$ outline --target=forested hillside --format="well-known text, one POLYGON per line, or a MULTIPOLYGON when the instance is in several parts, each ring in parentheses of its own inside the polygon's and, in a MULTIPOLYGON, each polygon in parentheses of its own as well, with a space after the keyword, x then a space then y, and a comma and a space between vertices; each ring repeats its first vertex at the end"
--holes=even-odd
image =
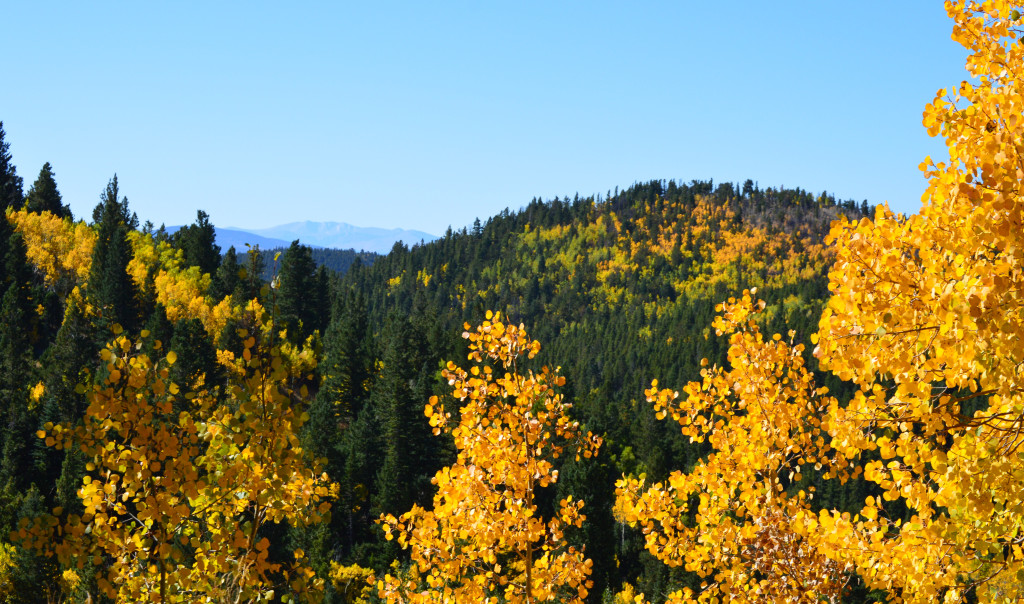
POLYGON ((603 604, 709 602, 1020 602, 1024 596, 1024 452, 1024 354, 1023 152, 1021 11, 1006 2, 946 3, 974 80, 938 94, 924 112, 924 127, 946 140, 950 161, 921 163, 928 185, 921 212, 910 217, 829 195, 730 183, 651 181, 599 197, 537 200, 411 249, 399 244, 385 256, 340 255, 338 272, 297 242, 279 252, 220 250, 206 212, 172 235, 135 216, 114 175, 89 218, 76 220, 60 195, 53 166, 45 164, 26 193, 0 122, 0 439, 0 599, 6 602, 466 602, 603 604))
POLYGON ((813 333, 827 294, 827 270, 832 258, 823 241, 832 220, 843 214, 859 220, 868 206, 796 190, 759 190, 749 180, 745 186, 653 182, 636 185, 599 202, 593 198, 532 202, 518 213, 506 212, 472 228, 446 234, 436 242, 409 250, 399 246, 371 267, 358 267, 340 280, 341 290, 359 292, 370 326, 386 326, 389 313, 417 317, 436 358, 456 358, 461 348, 459 335, 465 322, 476 324, 488 309, 501 309, 511 322, 529 325, 532 335, 545 344, 542 360, 562 367, 572 396, 587 424, 623 447, 630 446, 640 465, 657 475, 664 474, 667 433, 647 434, 640 420, 644 387, 653 376, 680 382, 699 374, 701 358, 724 361, 725 344, 714 336, 711 327, 715 304, 743 288, 756 287, 769 304, 764 316, 772 332, 793 329, 805 340, 813 333))
MULTIPOLYGON (((326 482, 313 492, 334 507, 328 523, 306 528, 295 515, 267 516, 251 533, 269 538, 271 561, 279 565, 287 547, 301 546, 332 601, 343 601, 336 584, 342 572, 383 571, 407 555, 386 540, 375 518, 431 502, 433 473, 455 460, 451 437, 434 436, 423 411, 430 395, 445 396, 443 361, 461 358, 463 324, 477 324, 491 308, 526 326, 544 345, 537 361, 560 367, 573 418, 604 442, 599 456, 556 462, 562 479, 538 492, 542 511, 567 494, 587 502, 587 523, 570 530, 594 562, 588 601, 597 601, 627 581, 653 594, 664 590, 673 580, 642 548, 639 534, 612 519, 613 483, 624 473, 663 479, 670 468, 692 464, 704 451, 656 418, 644 399, 644 387, 653 376, 681 382, 698 374, 702 357, 723 362, 725 345, 709 331, 715 303, 732 292, 756 286, 770 305, 763 318, 768 328, 810 335, 823 306, 831 253, 822 243, 831 222, 842 215, 859 220, 868 206, 796 190, 729 184, 648 182, 599 198, 538 200, 412 249, 397 244, 387 257, 327 252, 297 245, 271 252, 220 250, 206 214, 171 235, 140 224, 112 178, 89 222, 75 222, 61 200, 51 173, 44 170, 33 190, 51 190, 47 203, 15 198, 8 203, 5 254, 10 282, 4 308, 12 324, 32 325, 4 348, 9 404, 5 446, 7 533, 21 524, 8 573, 13 592, 27 594, 30 581, 48 581, 52 597, 119 592, 119 578, 136 593, 163 593, 168 578, 195 566, 206 543, 147 545, 152 530, 132 526, 133 511, 76 491, 84 476, 148 508, 153 487, 132 487, 106 473, 122 466, 100 454, 104 440, 126 455, 139 449, 138 423, 158 421, 122 407, 107 419, 112 402, 176 391, 164 422, 185 411, 194 423, 229 414, 235 423, 247 420, 239 411, 256 348, 271 362, 297 367, 277 379, 297 406, 287 428, 299 439, 273 454, 303 460, 297 475, 312 479, 318 458, 338 491, 330 498, 326 482), (90 516, 125 531, 107 536, 107 544, 69 539, 46 543, 54 526, 88 526, 90 516), (174 559, 169 569, 153 567, 153 581, 135 577, 115 542, 131 538, 151 557, 174 559), (75 569, 76 546, 93 552, 93 567, 75 569), (140 351, 111 357, 116 347, 140 351), (54 574, 69 568, 77 579, 54 574)), ((156 452, 151 444, 149 481, 179 484, 166 460, 181 451, 156 452)), ((283 568, 270 565, 249 590, 280 588, 283 568)), ((193 522, 200 506, 193 500, 175 513, 193 522)), ((192 464, 211 459, 209 450, 184 455, 192 464)), ((240 510, 244 517, 260 510, 259 500, 240 510)), ((232 460, 249 449, 216 451, 232 460)), ((242 561, 259 538, 235 552, 242 561)), ((167 532, 198 538, 178 527, 167 532)))
MULTIPOLYGON (((341 278, 342 313, 353 307, 367 322, 364 328, 378 340, 398 317, 411 317, 416 340, 413 367, 426 362, 420 381, 437 374, 439 359, 461 359, 463 324, 478 324, 488 308, 501 310, 512 324, 523 323, 543 345, 539 361, 560 367, 567 383, 562 390, 574 404, 573 415, 606 441, 599 458, 566 464, 557 491, 588 501, 588 522, 580 538, 594 561, 595 599, 608 587, 631 581, 649 594, 662 591, 668 580, 664 568, 642 553, 638 535, 615 524, 610 512, 615 480, 625 472, 663 479, 671 468, 690 465, 705 451, 664 422, 656 421, 654 409, 645 403, 644 390, 654 376, 674 384, 699 376, 702 357, 723 363, 727 346, 711 329, 716 303, 745 288, 756 287, 769 304, 763 317, 768 329, 784 333, 791 328, 807 340, 814 331, 827 295, 827 272, 832 255, 822 242, 833 220, 844 214, 856 221, 868 211, 867 205, 797 190, 758 189, 750 180, 743 185, 654 181, 633 186, 599 201, 594 198, 535 200, 517 212, 507 212, 458 232, 450 231, 433 243, 408 249, 400 245, 369 267, 357 266, 341 278)), ((861 489, 830 495, 827 504, 843 505, 864 499, 861 489)), ((433 471, 410 481, 424 483, 433 471)))

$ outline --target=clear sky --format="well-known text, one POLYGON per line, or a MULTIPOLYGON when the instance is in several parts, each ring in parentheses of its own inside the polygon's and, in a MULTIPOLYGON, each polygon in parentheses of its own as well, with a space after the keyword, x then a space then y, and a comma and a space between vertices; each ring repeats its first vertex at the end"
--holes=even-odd
POLYGON ((26 190, 46 160, 53 164, 59 188, 77 217, 87 217, 114 172, 140 219, 171 225, 192 222, 201 207, 218 226, 265 227, 298 220, 341 221, 363 226, 418 229, 436 234, 529 202, 530 198, 595 194, 649 179, 756 181, 763 187, 786 185, 916 212, 925 183, 917 167, 926 154, 939 155, 944 147, 920 126, 922 110, 940 87, 953 87, 965 77, 962 49, 950 40, 951 24, 938 0, 755 2, 612 2, 534 1, 398 2, 75 2, 10 2, 3 9, 0 117, 26 190))

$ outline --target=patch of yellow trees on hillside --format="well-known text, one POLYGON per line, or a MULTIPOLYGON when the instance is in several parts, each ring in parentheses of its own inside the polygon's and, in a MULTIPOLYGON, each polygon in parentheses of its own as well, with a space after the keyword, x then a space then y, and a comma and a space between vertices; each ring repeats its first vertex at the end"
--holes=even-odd
POLYGON ((858 386, 853 400, 836 401, 809 383, 800 348, 762 339, 745 316, 759 307, 749 294, 724 306, 715 327, 730 335, 729 368, 713 368, 684 388, 685 398, 652 385, 648 399, 676 419, 693 439, 710 439, 715 452, 688 474, 675 473, 666 484, 647 486, 632 478, 620 482, 618 512, 622 520, 643 527, 650 551, 668 564, 686 566, 706 579, 699 593, 679 592, 671 600, 704 602, 737 597, 764 602, 838 601, 842 585, 854 572, 865 585, 905 602, 959 602, 971 596, 987 602, 1018 602, 1024 595, 1024 316, 1024 219, 1020 185, 1024 179, 1024 48, 1019 40, 1023 15, 1012 2, 946 2, 955 24, 953 38, 970 51, 967 66, 973 78, 954 91, 940 90, 923 115, 929 134, 945 136, 950 160, 921 164, 929 183, 921 213, 906 218, 879 207, 874 220, 835 223, 829 238, 837 253, 830 275, 831 299, 821 318, 815 353, 823 368, 858 386), (835 479, 857 473, 878 487, 881 497, 868 497, 858 514, 811 510, 811 494, 786 488, 786 476, 795 477, 811 464, 835 479), (888 518, 886 502, 905 505, 908 520, 888 518))

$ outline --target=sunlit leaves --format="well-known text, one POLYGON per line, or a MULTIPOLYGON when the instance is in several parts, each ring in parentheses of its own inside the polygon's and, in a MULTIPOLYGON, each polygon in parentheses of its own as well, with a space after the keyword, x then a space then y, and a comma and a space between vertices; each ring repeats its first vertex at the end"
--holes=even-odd
POLYGON ((76 222, 54 215, 47 211, 36 213, 23 210, 10 212, 7 217, 24 238, 28 261, 42 274, 46 284, 62 295, 68 295, 76 285, 84 282, 89 274, 96 235, 92 228, 82 221, 76 222))
POLYGON ((929 182, 920 214, 902 218, 881 207, 873 220, 836 224, 830 236, 837 246, 837 261, 830 275, 833 297, 821 319, 817 354, 824 367, 862 387, 847 405, 834 408, 828 425, 834 447, 863 464, 865 478, 879 486, 884 501, 898 501, 909 509, 906 523, 887 520, 876 497, 867 501, 858 522, 835 517, 831 521, 844 542, 822 534, 822 541, 843 548, 869 586, 902 592, 907 600, 956 599, 970 591, 994 601, 1015 601, 1022 594, 1004 589, 1022 569, 1020 526, 1024 523, 1024 493, 1019 453, 1024 442, 1024 401, 1020 368, 1024 362, 1024 287, 1021 192, 1024 91, 1024 50, 1019 39, 1019 6, 1006 1, 945 3, 954 24, 953 38, 967 49, 971 80, 950 91, 940 90, 924 113, 923 124, 931 135, 945 137, 950 161, 936 163, 929 158, 921 166, 929 182))
POLYGON ((167 241, 158 241, 150 234, 134 231, 129 235, 134 255, 127 269, 139 289, 152 297, 165 308, 169 320, 176 321, 186 318, 195 318, 201 321, 209 334, 215 337, 219 335, 231 316, 237 313, 229 297, 223 300, 213 300, 208 297, 212 275, 202 273, 198 267, 184 267, 182 252, 173 248, 167 241))
POLYGON ((495 597, 507 602, 581 602, 588 592, 591 561, 584 558, 582 549, 564 543, 564 526, 581 526, 583 502, 569 497, 559 502, 555 517, 543 518, 536 507, 536 491, 558 481, 554 460, 565 453, 590 457, 597 451, 601 440, 582 430, 567 414, 571 406, 556 390, 565 380, 546 366, 535 372, 524 367, 540 348, 539 342, 530 340, 522 327, 503 323, 499 314, 487 312, 487 320, 473 330, 467 323, 463 335, 469 342, 469 371, 450 361, 443 373, 461 405, 457 423, 441 399, 433 396, 424 411, 436 432, 450 431, 459 454, 457 463, 438 472, 432 482, 438 487, 431 511, 416 507, 399 518, 388 516, 381 520, 387 537, 410 549, 413 565, 409 572, 385 576, 377 582, 379 595, 390 602, 483 602, 495 597))
POLYGON ((85 513, 67 515, 59 509, 20 528, 20 540, 45 552, 57 554, 65 565, 92 559, 106 564, 98 583, 104 594, 121 602, 152 601, 180 602, 252 600, 284 588, 312 597, 320 587, 299 551, 292 564, 269 558, 269 542, 260 529, 269 523, 305 524, 322 520, 334 489, 321 472, 308 466, 296 434, 307 417, 289 384, 310 366, 289 361, 306 353, 284 353, 269 340, 249 336, 245 342, 250 361, 233 374, 228 386, 228 400, 223 403, 206 391, 182 393, 168 378, 168 368, 174 361, 174 352, 155 360, 141 352, 144 346, 120 334, 102 351, 106 380, 89 388, 87 417, 76 426, 46 424, 38 436, 57 449, 76 447, 87 455, 86 475, 78 492, 85 513))
POLYGON ((692 441, 709 441, 714 451, 688 473, 674 471, 665 482, 647 486, 644 478, 628 477, 619 480, 615 513, 623 522, 642 527, 648 551, 670 566, 682 566, 706 579, 700 594, 678 593, 675 601, 690 601, 691 596, 707 601, 743 594, 746 601, 769 602, 802 602, 839 601, 846 581, 846 564, 832 559, 807 538, 803 520, 810 512, 813 493, 797 487, 804 471, 837 466, 817 419, 834 401, 815 386, 802 358, 802 346, 794 346, 777 335, 765 342, 751 316, 765 306, 745 291, 742 298, 721 305, 714 326, 719 334, 729 336, 728 368, 712 367, 702 370, 702 381, 686 384, 682 393, 660 388, 655 380, 646 394, 661 419, 670 415, 692 441))

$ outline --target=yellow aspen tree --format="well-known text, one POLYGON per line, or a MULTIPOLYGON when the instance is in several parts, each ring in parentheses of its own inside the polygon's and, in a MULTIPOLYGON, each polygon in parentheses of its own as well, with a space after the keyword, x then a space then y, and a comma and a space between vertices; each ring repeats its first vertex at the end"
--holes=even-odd
MULTIPOLYGON (((756 290, 716 307, 721 314, 712 323, 719 335, 729 335, 728 367, 705 367, 700 382, 690 382, 680 392, 659 388, 656 379, 646 393, 661 420, 671 415, 692 442, 708 441, 714 451, 687 473, 675 470, 666 481, 646 486, 644 478, 626 477, 617 483, 616 515, 624 522, 642 528, 648 551, 669 566, 681 566, 705 579, 698 594, 688 589, 670 595, 669 602, 715 602, 734 599, 749 602, 839 602, 848 578, 847 565, 828 556, 791 525, 811 510, 812 491, 797 488, 803 473, 833 467, 830 450, 818 420, 832 401, 824 388, 816 388, 802 356, 802 346, 786 342, 777 334, 765 342, 751 316, 765 306, 751 297, 756 290)), ((824 469, 829 476, 843 473, 824 469)))
POLYGON ((868 498, 860 515, 853 519, 821 514, 816 541, 833 547, 855 565, 866 584, 906 601, 1020 601, 1024 596, 1024 343, 1024 145, 1024 47, 1020 38, 1024 24, 1019 3, 997 0, 981 2, 961 0, 945 3, 954 22, 953 39, 967 48, 970 78, 953 91, 940 90, 925 110, 923 122, 930 135, 945 137, 949 161, 926 160, 921 166, 929 182, 920 213, 905 218, 880 207, 873 220, 837 223, 830 236, 838 253, 829 281, 833 296, 821 318, 817 354, 824 367, 861 388, 849 404, 834 408, 828 421, 833 446, 854 463, 863 464, 865 478, 879 485, 883 500, 901 502, 908 510, 908 520, 887 518, 877 497, 868 498))
POLYGON ((546 366, 535 372, 522 366, 540 350, 540 343, 529 339, 523 327, 502 323, 500 313, 487 312, 487 319, 473 331, 468 323, 462 336, 469 341, 469 360, 473 363, 468 372, 449 361, 443 373, 453 389, 453 396, 463 403, 456 423, 437 396, 424 407, 436 434, 450 430, 459 454, 456 463, 438 472, 432 481, 437 487, 431 511, 417 506, 400 517, 381 517, 386 536, 410 550, 412 565, 407 574, 387 575, 377 581, 378 595, 388 602, 421 603, 474 602, 505 602, 511 604, 542 602, 581 603, 588 593, 591 561, 585 558, 582 547, 569 546, 564 539, 565 526, 581 526, 583 502, 568 497, 560 501, 553 517, 545 519, 538 510, 536 492, 557 482, 556 459, 565 453, 591 457, 601 442, 567 416, 571 405, 554 389, 564 384, 564 378, 546 366))
POLYGON ((133 231, 128 236, 134 252, 127 269, 140 291, 154 299, 166 309, 168 319, 173 322, 186 318, 198 318, 212 337, 217 338, 230 318, 239 313, 229 297, 222 300, 214 300, 209 297, 211 275, 202 273, 198 266, 184 267, 183 252, 175 249, 166 241, 157 241, 151 234, 133 231))
POLYGON ((356 564, 345 566, 331 560, 330 565, 329 578, 334 587, 337 594, 343 604, 368 604, 367 599, 372 591, 372 581, 373 573, 372 569, 360 567, 356 564))
POLYGON ((27 259, 42 276, 45 284, 63 297, 69 295, 75 286, 86 281, 90 270, 93 250, 97 237, 95 231, 83 221, 75 222, 55 215, 47 211, 36 213, 23 209, 18 211, 8 210, 6 217, 21 234, 26 244, 27 259))
POLYGON ((265 525, 287 521, 299 525, 320 521, 327 514, 334 487, 316 467, 309 467, 296 434, 308 417, 300 405, 305 394, 289 387, 297 376, 309 374, 314 363, 311 350, 284 350, 270 339, 271 325, 266 321, 264 331, 245 335, 244 348, 228 383, 228 400, 222 404, 205 390, 184 393, 168 380, 168 367, 177 360, 173 350, 157 361, 144 354, 144 346, 120 334, 102 351, 105 379, 88 389, 89 409, 78 426, 47 425, 39 433, 49 447, 81 449, 88 461, 79 496, 85 511, 79 516, 59 509, 19 528, 22 543, 59 557, 63 565, 81 568, 86 561, 102 569, 96 583, 104 595, 118 602, 247 602, 269 600, 287 590, 315 602, 322 587, 298 549, 289 563, 269 559, 270 543, 261 530, 265 525))

